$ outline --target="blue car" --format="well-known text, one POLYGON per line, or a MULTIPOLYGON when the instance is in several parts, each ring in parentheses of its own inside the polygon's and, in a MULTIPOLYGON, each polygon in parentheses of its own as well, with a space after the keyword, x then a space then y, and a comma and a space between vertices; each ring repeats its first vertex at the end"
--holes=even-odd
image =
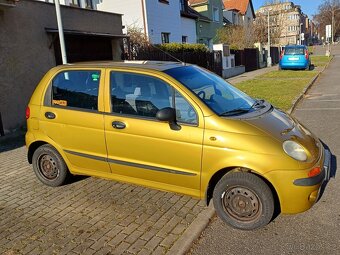
POLYGON ((279 68, 279 70, 284 69, 302 69, 309 70, 311 65, 311 63, 307 47, 303 45, 288 45, 283 48, 283 49, 280 55, 279 68))

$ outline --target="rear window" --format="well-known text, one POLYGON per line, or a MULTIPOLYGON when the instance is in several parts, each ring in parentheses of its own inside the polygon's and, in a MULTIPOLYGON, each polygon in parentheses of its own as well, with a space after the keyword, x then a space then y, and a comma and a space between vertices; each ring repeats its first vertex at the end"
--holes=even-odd
POLYGON ((284 55, 303 55, 305 54, 305 50, 304 48, 300 48, 296 47, 298 48, 285 48, 284 55))

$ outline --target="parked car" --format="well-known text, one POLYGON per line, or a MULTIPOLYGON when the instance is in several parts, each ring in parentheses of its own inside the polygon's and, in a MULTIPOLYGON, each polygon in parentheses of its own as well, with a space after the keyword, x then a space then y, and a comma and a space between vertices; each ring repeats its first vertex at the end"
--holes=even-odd
POLYGON ((45 75, 35 90, 26 111, 27 125, 26 143, 28 150, 28 158, 38 179, 48 186, 58 186, 64 184, 70 174, 93 176, 141 185, 152 188, 188 195, 205 200, 208 205, 212 198, 218 215, 227 223, 236 228, 249 230, 264 226, 271 221, 275 209, 290 214, 306 211, 317 201, 322 183, 328 180, 331 154, 311 132, 294 118, 272 106, 269 102, 254 99, 235 88, 218 76, 194 65, 168 62, 133 62, 129 63, 94 63, 72 64, 55 67, 45 75))
POLYGON ((286 69, 302 69, 309 70, 311 65, 308 49, 306 46, 302 45, 288 45, 283 48, 283 49, 280 55, 279 68, 279 70, 286 69))

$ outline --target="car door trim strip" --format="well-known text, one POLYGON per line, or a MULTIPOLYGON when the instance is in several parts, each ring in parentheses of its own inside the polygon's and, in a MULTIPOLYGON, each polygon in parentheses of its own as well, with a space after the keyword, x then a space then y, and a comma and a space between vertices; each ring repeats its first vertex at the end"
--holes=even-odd
POLYGON ((110 163, 118 164, 122 165, 135 167, 142 168, 148 170, 163 172, 167 173, 184 175, 191 176, 195 176, 198 174, 193 173, 176 170, 164 168, 153 166, 142 164, 112 159, 98 156, 91 155, 83 153, 67 150, 63 150, 67 153, 74 155, 88 158, 96 160, 104 161, 110 163))

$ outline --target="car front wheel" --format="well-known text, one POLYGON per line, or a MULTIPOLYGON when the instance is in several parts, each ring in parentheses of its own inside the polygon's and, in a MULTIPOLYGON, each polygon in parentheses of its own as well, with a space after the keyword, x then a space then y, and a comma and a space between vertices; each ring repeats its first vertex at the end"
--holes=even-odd
POLYGON ((271 190, 265 182, 254 174, 242 172, 233 172, 223 176, 220 181, 216 184, 213 195, 214 206, 219 217, 229 225, 235 228, 245 230, 251 230, 263 227, 271 221, 274 211, 274 198, 271 190))

